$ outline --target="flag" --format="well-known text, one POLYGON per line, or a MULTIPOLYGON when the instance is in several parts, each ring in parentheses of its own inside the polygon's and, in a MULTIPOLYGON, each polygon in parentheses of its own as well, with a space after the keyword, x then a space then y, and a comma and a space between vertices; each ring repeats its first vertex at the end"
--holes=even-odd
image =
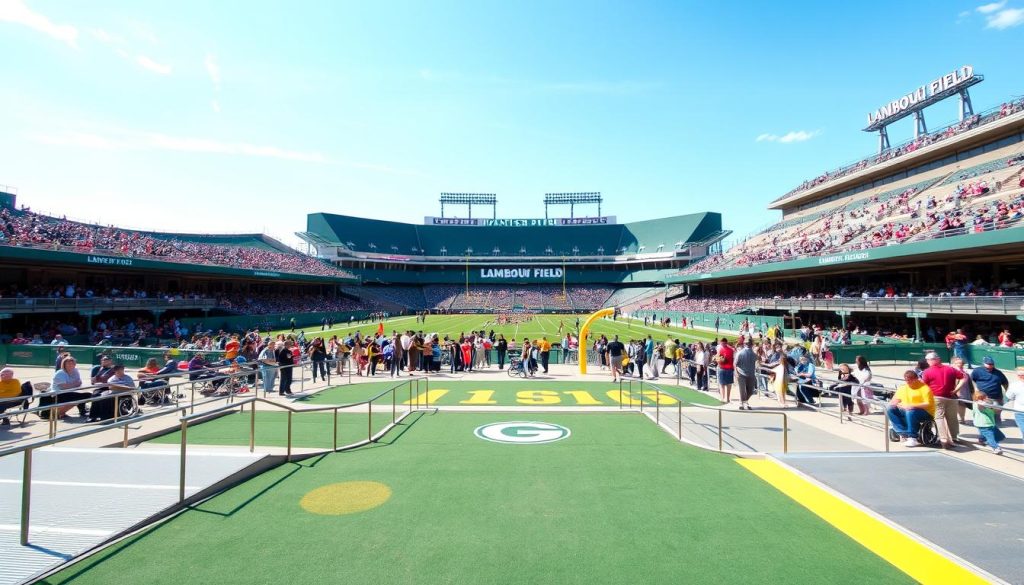
POLYGON ((383 336, 385 331, 383 322, 380 322, 377 331, 377 335, 379 336, 383 336))

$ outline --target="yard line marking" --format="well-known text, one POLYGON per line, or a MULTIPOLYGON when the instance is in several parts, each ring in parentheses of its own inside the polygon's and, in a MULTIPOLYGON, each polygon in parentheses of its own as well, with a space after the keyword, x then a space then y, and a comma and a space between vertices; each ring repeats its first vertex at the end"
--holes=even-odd
POLYGON ((988 581, 966 567, 891 525, 877 518, 850 502, 813 483, 773 460, 736 459, 738 463, 863 546, 916 580, 925 584, 962 585, 990 583, 988 581))
MULTIPOLYGON (((110 530, 84 529, 67 528, 48 526, 40 526, 34 525, 30 527, 31 533, 38 534, 44 533, 49 534, 61 534, 85 536, 94 536, 105 537, 114 533, 110 530)), ((0 531, 18 532, 22 528, 17 524, 0 524, 0 531)))
MULTIPOLYGON (((179 485, 141 484, 126 484, 112 483, 90 482, 56 481, 47 480, 33 480, 31 485, 42 485, 72 487, 93 487, 123 489, 175 490, 181 489, 179 485)), ((15 484, 19 485, 23 482, 19 479, 0 479, 0 484, 15 484)), ((196 490, 201 489, 197 486, 186 486, 185 490, 196 490)))

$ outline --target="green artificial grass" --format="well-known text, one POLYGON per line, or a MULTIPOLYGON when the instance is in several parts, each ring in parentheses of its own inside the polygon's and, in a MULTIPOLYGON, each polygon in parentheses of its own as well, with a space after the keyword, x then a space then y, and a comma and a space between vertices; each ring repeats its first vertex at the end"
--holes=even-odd
MULTIPOLYGON (((431 406, 619 406, 619 384, 609 382, 570 382, 514 379, 502 375, 504 379, 473 381, 454 381, 443 378, 431 379, 429 383, 431 406)), ((409 385, 399 379, 390 382, 356 384, 328 389, 307 398, 301 402, 318 405, 351 403, 371 397, 397 385, 397 399, 399 403, 415 402, 416 388, 413 384, 413 396, 409 397, 409 385)), ((622 403, 639 406, 641 399, 645 406, 653 406, 660 397, 652 386, 645 384, 641 395, 639 380, 633 380, 631 396, 628 383, 623 385, 622 403)), ((674 379, 667 379, 660 387, 687 402, 716 406, 721 402, 707 394, 674 384, 674 379)), ((661 406, 674 406, 675 402, 670 396, 660 395, 661 406)), ((421 381, 419 387, 422 405, 426 400, 427 384, 421 381)))
MULTIPOLYGON (((564 336, 565 332, 575 331, 576 315, 535 315, 532 321, 516 325, 495 325, 495 315, 483 314, 428 316, 425 323, 418 323, 414 316, 398 317, 384 321, 385 332, 412 330, 439 334, 440 339, 447 335, 453 337, 481 330, 503 334, 508 339, 515 339, 519 345, 524 337, 533 340, 546 336, 549 341, 556 345, 564 336), (563 333, 559 333, 560 322, 563 326, 563 333)), ((645 326, 640 322, 631 322, 627 320, 600 319, 593 324, 590 330, 591 338, 604 334, 610 338, 618 334, 622 341, 645 338, 649 334, 657 341, 664 341, 669 335, 683 342, 708 341, 723 337, 735 339, 735 334, 731 332, 718 334, 702 330, 684 329, 677 327, 645 326)), ((315 326, 295 329, 304 331, 307 338, 320 337, 327 339, 332 335, 344 336, 358 331, 365 335, 376 333, 379 323, 375 322, 352 325, 338 325, 328 330, 321 330, 321 326, 315 326)), ((587 315, 579 315, 581 326, 586 321, 587 315)), ((283 329, 272 333, 291 333, 290 329, 283 329)))
MULTIPOLYGON (((591 382, 545 382, 518 380, 476 381, 447 381, 440 379, 430 381, 431 406, 619 406, 619 384, 591 382)), ((366 438, 371 429, 374 435, 392 421, 392 410, 399 416, 415 404, 415 384, 410 398, 408 382, 368 382, 329 389, 299 401, 305 407, 351 404, 374 398, 372 425, 368 422, 367 412, 340 408, 338 416, 338 446, 345 446, 366 438), (391 393, 380 394, 396 387, 393 406, 391 393)), ((192 424, 187 434, 189 444, 245 446, 249 444, 251 413, 247 410, 192 424)), ((333 412, 311 412, 292 414, 292 445, 297 448, 333 448, 333 412)), ((256 411, 255 445, 282 447, 287 445, 287 411, 256 411)), ((642 400, 646 407, 654 408, 659 395, 647 385, 641 394, 639 384, 634 382, 632 394, 627 385, 623 386, 622 403, 637 408, 642 400)), ((719 401, 706 394, 683 387, 666 386, 666 390, 689 402, 708 405, 719 405, 719 401)), ((163 444, 180 444, 180 431, 154 438, 151 442, 163 444)), ((661 395, 661 408, 676 407, 676 401, 668 395, 661 395)), ((420 381, 420 406, 427 406, 427 385, 420 381)))
POLYGON ((637 414, 517 414, 441 412, 415 415, 375 445, 276 468, 199 505, 177 517, 114 546, 43 581, 48 584, 227 583, 378 583, 456 584, 543 583, 568 584, 674 583, 899 584, 912 580, 734 462, 732 458, 683 445, 637 414), (378 508, 343 516, 313 515, 298 504, 310 490, 344 481, 379 481, 392 489, 391 498, 378 508), (490 422, 526 419, 564 425, 573 433, 566 440, 538 445, 508 445, 479 440, 473 429, 490 422))
MULTIPOLYGON (((247 410, 240 414, 234 413, 189 426, 187 433, 188 445, 212 445, 249 446, 250 437, 251 413, 247 410)), ((333 425, 333 412, 293 413, 292 428, 292 447, 329 449, 334 446, 333 425)), ((378 433, 392 421, 392 411, 390 402, 386 405, 380 404, 380 412, 374 412, 370 421, 366 412, 354 412, 338 411, 338 447, 351 445, 378 433)), ((256 411, 255 444, 260 446, 287 447, 287 411, 256 411)), ((154 438, 151 442, 161 444, 180 444, 180 430, 154 438)), ((408 409, 398 411, 399 416, 408 409)))

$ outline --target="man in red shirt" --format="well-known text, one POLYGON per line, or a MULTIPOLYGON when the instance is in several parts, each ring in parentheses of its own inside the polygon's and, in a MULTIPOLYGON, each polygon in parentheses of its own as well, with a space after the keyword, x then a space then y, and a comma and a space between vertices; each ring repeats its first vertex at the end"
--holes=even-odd
POLYGON ((963 379, 965 374, 960 370, 944 364, 936 353, 930 352, 925 357, 929 366, 924 371, 921 378, 930 388, 935 398, 935 420, 940 441, 944 449, 952 449, 955 441, 958 441, 959 425, 957 415, 957 395, 955 390, 958 380, 963 379))
POLYGON ((731 394, 731 389, 734 382, 734 349, 728 344, 728 340, 723 337, 718 345, 716 358, 717 366, 717 376, 720 389, 720 397, 722 401, 727 404, 730 402, 731 394))
POLYGON ((998 336, 999 345, 1006 347, 1013 347, 1013 343, 1012 338, 1009 329, 1004 329, 998 336))

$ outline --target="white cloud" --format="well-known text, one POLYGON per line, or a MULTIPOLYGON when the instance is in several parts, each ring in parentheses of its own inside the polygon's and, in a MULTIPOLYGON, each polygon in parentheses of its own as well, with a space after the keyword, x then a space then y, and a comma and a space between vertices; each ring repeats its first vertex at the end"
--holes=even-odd
POLYGON ((758 135, 755 140, 757 142, 768 142, 789 143, 806 141, 818 136, 821 132, 820 130, 810 131, 799 130, 787 132, 786 134, 780 135, 765 133, 758 135))
POLYGON ((207 54, 204 61, 206 69, 214 85, 215 89, 219 91, 221 80, 221 74, 219 66, 216 61, 214 56, 211 54, 207 54))
POLYGON ((992 28, 1002 30, 1018 26, 1024 24, 1024 9, 1008 8, 999 11, 986 17, 986 28, 992 28))
POLYGON ((124 38, 112 34, 102 29, 90 29, 90 34, 97 40, 105 44, 124 44, 124 38))
POLYGON ((977 12, 984 14, 988 14, 1002 9, 1008 1, 1004 0, 1000 2, 995 2, 978 6, 976 9, 977 12))
POLYGON ((79 35, 77 28, 71 25, 53 23, 50 19, 28 7, 23 0, 0 0, 0 20, 26 26, 62 42, 73 48, 78 49, 77 40, 79 35))
POLYGON ((136 63, 144 68, 159 74, 162 75, 170 75, 172 71, 171 66, 158 63, 143 55, 138 55, 135 60, 136 63))
POLYGON ((211 107, 214 112, 219 113, 221 112, 221 107, 218 100, 214 99, 215 100, 211 100, 211 107))

